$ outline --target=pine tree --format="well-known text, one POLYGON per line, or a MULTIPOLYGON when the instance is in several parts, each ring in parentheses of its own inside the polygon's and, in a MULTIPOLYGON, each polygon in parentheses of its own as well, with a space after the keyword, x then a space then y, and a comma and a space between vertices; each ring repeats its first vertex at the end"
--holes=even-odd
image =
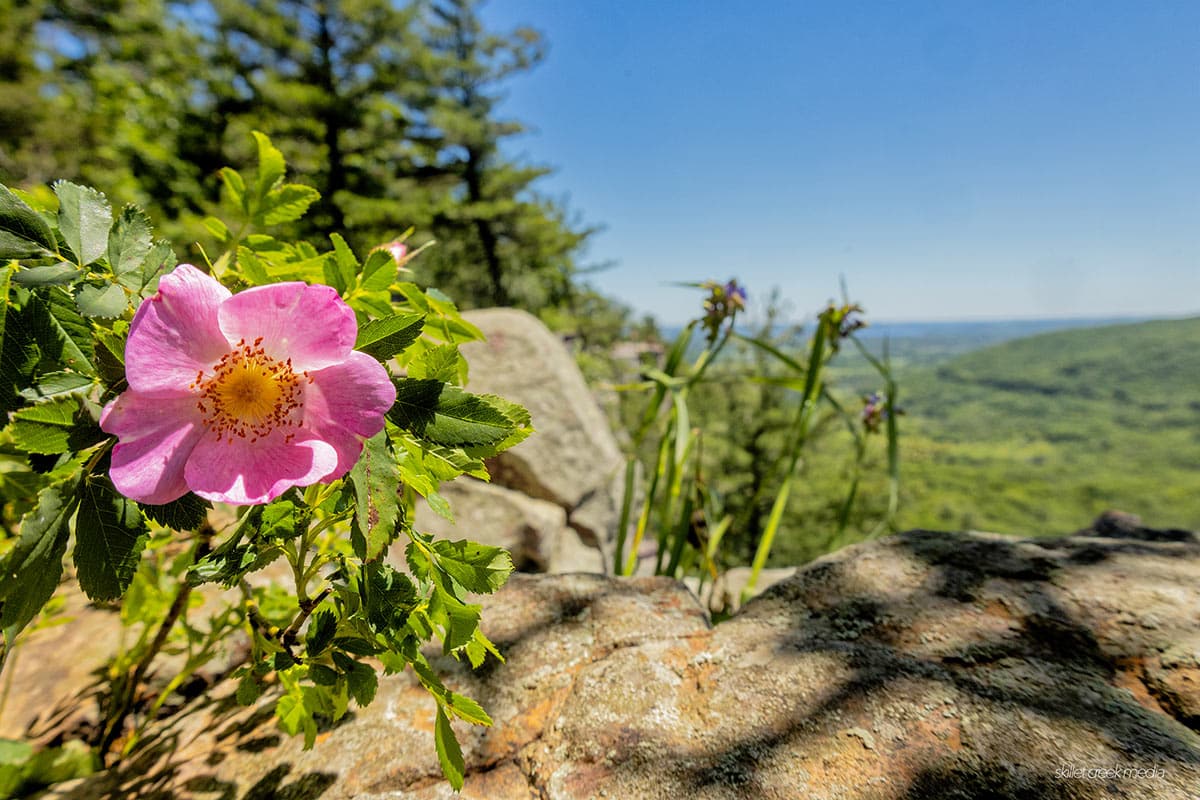
POLYGON ((477 304, 505 305, 511 303, 537 308, 559 304, 568 299, 577 254, 592 231, 568 220, 564 208, 535 192, 533 182, 550 172, 547 168, 524 165, 505 156, 501 143, 525 131, 521 123, 497 118, 502 86, 511 77, 534 67, 544 58, 544 43, 535 31, 524 27, 503 35, 483 31, 475 0, 441 0, 432 5, 425 19, 425 51, 420 84, 423 90, 416 102, 418 124, 424 129, 414 140, 426 145, 425 163, 444 169, 451 202, 437 210, 432 221, 432 232, 443 244, 423 263, 432 281, 477 304))

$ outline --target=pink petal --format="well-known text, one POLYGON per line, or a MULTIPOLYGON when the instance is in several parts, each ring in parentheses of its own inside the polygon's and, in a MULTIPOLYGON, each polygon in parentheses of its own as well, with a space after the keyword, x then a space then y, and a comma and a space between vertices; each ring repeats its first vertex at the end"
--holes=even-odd
POLYGON ((384 416, 395 401, 396 393, 385 368, 374 358, 353 350, 343 363, 310 373, 312 381, 305 389, 305 426, 330 443, 339 454, 338 466, 330 478, 340 477, 351 469, 361 453, 363 439, 377 434, 384 427, 384 416))
POLYGON ((200 372, 208 368, 231 348, 218 323, 218 307, 231 296, 229 291, 214 279, 190 265, 182 264, 160 280, 157 294, 142 303, 132 321, 125 352, 126 375, 131 388, 139 393, 184 393, 200 372))
POLYGON ((210 500, 242 505, 265 503, 271 501, 293 486, 306 486, 324 479, 337 467, 338 454, 332 446, 301 428, 277 429, 266 437, 252 444, 239 440, 217 439, 211 434, 201 438, 194 448, 185 468, 185 478, 190 489, 198 495, 210 500), (287 433, 295 433, 291 442, 285 441, 287 433))
POLYGON ((193 397, 149 397, 130 390, 121 395, 104 409, 100 422, 102 430, 120 437, 112 452, 110 476, 117 490, 131 499, 150 504, 163 504, 179 498, 189 491, 184 475, 185 465, 204 429, 193 397))
POLYGON ((353 348, 357 335, 357 324, 353 313, 333 288, 321 285, 310 286, 301 282, 286 282, 248 289, 235 295, 221 306, 219 316, 221 330, 233 345, 242 340, 249 344, 262 337, 261 345, 269 356, 281 361, 291 358, 296 371, 317 370, 342 361, 353 348))

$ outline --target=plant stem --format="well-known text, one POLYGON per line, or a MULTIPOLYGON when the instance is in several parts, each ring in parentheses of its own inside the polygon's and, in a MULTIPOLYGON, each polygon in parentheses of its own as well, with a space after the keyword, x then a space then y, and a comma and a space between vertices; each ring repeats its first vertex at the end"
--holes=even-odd
POLYGON ((132 711, 139 687, 145 676, 150 664, 167 642, 171 630, 186 608, 192 587, 185 579, 180 584, 166 617, 161 624, 150 646, 139 660, 115 700, 113 709, 105 723, 104 732, 99 747, 99 751, 107 766, 112 766, 108 762, 109 750, 119 735, 126 719, 132 711))

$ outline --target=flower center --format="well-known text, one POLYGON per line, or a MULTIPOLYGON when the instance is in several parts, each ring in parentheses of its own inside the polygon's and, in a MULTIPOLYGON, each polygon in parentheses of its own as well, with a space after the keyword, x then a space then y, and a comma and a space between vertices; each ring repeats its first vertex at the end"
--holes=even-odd
POLYGON ((280 427, 297 427, 300 421, 294 412, 301 408, 301 391, 302 377, 311 380, 306 372, 296 375, 289 360, 281 362, 268 356, 261 346, 261 336, 251 346, 240 340, 236 349, 222 357, 213 368, 213 374, 206 379, 202 371, 190 387, 199 391, 198 409, 204 416, 204 424, 217 434, 217 439, 225 438, 231 442, 236 437, 253 443, 280 427))

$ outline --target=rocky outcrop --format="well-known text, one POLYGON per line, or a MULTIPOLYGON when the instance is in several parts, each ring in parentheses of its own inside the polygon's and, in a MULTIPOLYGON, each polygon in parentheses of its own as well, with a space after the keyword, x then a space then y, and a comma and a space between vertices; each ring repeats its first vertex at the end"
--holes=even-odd
MULTIPOLYGON (((567 514, 560 506, 499 486, 468 478, 461 478, 443 485, 441 493, 450 504, 454 514, 453 522, 436 514, 424 502, 418 505, 415 521, 417 530, 450 540, 463 538, 508 549, 516 569, 523 572, 605 572, 601 551, 584 543, 576 530, 567 524, 567 514)), ((397 543, 392 559, 397 565, 403 562, 403 543, 397 543)))
POLYGON ((560 506, 567 515, 567 522, 587 544, 603 549, 614 538, 619 511, 624 459, 605 416, 571 356, 557 336, 532 315, 516 309, 499 308, 470 311, 464 316, 484 333, 487 341, 467 344, 460 349, 470 365, 469 388, 474 393, 494 393, 522 404, 530 411, 537 434, 489 462, 493 484, 560 506))
MULTIPOLYGON (((464 798, 843 798, 905 800, 924 798, 1196 798, 1200 785, 1200 546, 1194 536, 1128 526, 1056 539, 1017 540, 991 535, 914 531, 844 549, 800 569, 715 628, 687 588, 664 578, 613 579, 597 575, 516 576, 485 608, 485 625, 507 659, 472 673, 450 659, 438 662, 455 688, 479 699, 496 720, 492 729, 459 728, 469 771, 464 798)), ((60 800, 105 797, 427 800, 452 797, 440 776, 432 744, 433 704, 406 674, 383 679, 376 702, 321 735, 313 751, 275 731, 269 712, 238 709, 224 695, 209 696, 154 728, 140 756, 120 770, 59 787, 50 795, 60 800)))

